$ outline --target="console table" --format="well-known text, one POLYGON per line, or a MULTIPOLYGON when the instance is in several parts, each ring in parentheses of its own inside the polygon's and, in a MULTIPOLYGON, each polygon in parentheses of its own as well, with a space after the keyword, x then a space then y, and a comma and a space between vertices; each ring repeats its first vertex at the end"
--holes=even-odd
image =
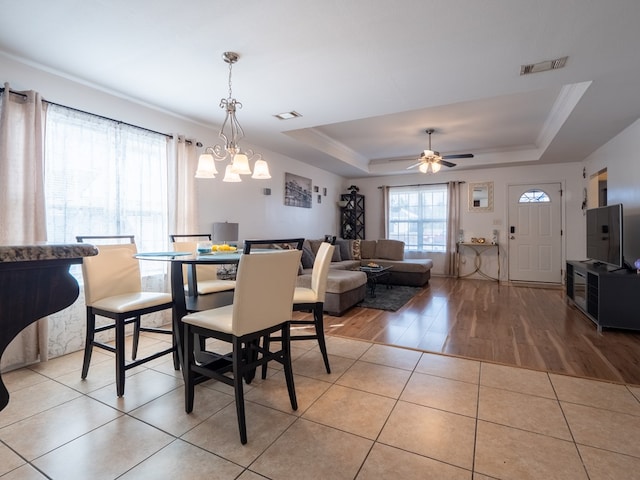
POLYGON ((457 278, 462 278, 470 276, 476 273, 490 280, 500 281, 500 251, 499 244, 487 243, 474 243, 460 242, 456 244, 456 268, 457 278), (474 253, 474 270, 471 272, 460 276, 460 262, 461 250, 470 248, 474 253), (483 271, 482 258, 483 253, 495 250, 497 259, 497 277, 492 276, 485 271, 483 271))
MULTIPOLYGON (((69 265, 82 263, 82 257, 95 255, 99 252, 95 246, 88 244, 38 244, 28 245, 0 246, 0 358, 11 341, 25 328, 32 323, 46 316, 66 308, 76 300, 79 294, 79 287, 77 281, 69 272, 69 265)), ((0 376, 0 411, 9 403, 9 394, 0 376)))

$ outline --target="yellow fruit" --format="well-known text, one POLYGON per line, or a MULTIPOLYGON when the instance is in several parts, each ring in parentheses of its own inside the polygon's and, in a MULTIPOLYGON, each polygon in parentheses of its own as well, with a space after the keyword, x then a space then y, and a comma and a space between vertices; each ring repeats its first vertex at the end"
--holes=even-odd
POLYGON ((218 245, 212 245, 212 251, 218 251, 218 245))

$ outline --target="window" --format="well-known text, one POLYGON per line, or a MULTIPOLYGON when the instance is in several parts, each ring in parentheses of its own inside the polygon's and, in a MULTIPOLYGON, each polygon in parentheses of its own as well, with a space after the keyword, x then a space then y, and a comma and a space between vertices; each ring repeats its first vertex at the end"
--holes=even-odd
POLYGON ((405 242, 405 250, 415 251, 446 252, 447 228, 447 186, 443 184, 406 187, 393 187, 389 188, 388 237, 405 242))
POLYGON ((533 189, 523 193, 519 199, 519 203, 542 203, 551 201, 548 195, 542 190, 533 189))
MULTIPOLYGON (((161 250, 166 247, 168 235, 167 174, 167 140, 166 136, 97 116, 50 104, 47 108, 45 146, 45 195, 48 237, 50 242, 73 243, 76 235, 103 235, 134 234, 139 251, 161 250)), ((144 275, 163 268, 159 262, 140 262, 144 275)))

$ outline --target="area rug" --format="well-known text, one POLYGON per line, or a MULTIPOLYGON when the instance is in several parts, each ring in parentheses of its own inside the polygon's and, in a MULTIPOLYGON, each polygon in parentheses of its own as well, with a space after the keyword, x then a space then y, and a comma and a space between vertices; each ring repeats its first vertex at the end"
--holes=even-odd
POLYGON ((360 307, 368 308, 391 311, 396 311, 404 305, 415 295, 422 289, 418 287, 402 286, 393 286, 388 290, 385 285, 378 285, 375 292, 377 296, 373 297, 370 296, 368 290, 364 301, 359 304, 360 307))

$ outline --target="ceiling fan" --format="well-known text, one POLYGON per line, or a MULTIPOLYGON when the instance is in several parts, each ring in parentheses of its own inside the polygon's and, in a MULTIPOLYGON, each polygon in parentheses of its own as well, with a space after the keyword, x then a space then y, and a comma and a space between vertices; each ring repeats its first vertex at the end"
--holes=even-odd
POLYGON ((474 154, 462 154, 446 155, 442 156, 439 152, 432 150, 431 143, 431 135, 436 130, 432 129, 427 129, 426 132, 429 136, 429 148, 420 153, 420 161, 406 168, 409 169, 417 167, 423 173, 435 173, 439 171, 442 165, 449 167, 453 167, 457 165, 444 159, 474 158, 474 154))

